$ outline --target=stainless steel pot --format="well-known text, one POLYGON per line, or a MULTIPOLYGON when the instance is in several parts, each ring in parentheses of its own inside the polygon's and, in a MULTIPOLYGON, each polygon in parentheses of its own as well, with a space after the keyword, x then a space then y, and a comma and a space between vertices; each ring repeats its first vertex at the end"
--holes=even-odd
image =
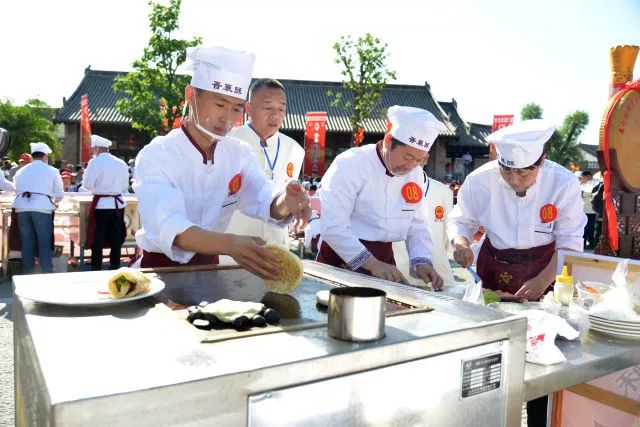
POLYGON ((384 338, 385 331, 386 293, 380 289, 361 287, 341 287, 330 290, 328 313, 328 336, 345 341, 365 342, 374 341, 384 338))

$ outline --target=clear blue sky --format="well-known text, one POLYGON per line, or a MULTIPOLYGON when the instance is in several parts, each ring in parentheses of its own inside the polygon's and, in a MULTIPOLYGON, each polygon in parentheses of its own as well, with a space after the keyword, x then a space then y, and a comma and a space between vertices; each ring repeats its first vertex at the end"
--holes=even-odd
MULTIPOLYGON (((333 63, 334 53, 331 46, 342 34, 374 33, 389 44, 389 64, 399 75, 396 83, 419 84, 429 81, 436 100, 447 101, 455 97, 463 117, 470 121, 490 124, 493 114, 518 113, 525 102, 536 102, 542 106, 546 117, 560 124, 567 113, 581 108, 589 112, 591 123, 581 142, 597 144, 598 128, 607 99, 609 76, 608 48, 618 44, 640 44, 640 0, 578 1, 571 0, 507 1, 381 1, 327 0, 320 2, 293 0, 183 0, 180 37, 202 36, 205 43, 252 51, 257 55, 255 75, 295 79, 340 80, 339 67, 333 63)), ((53 106, 61 106, 63 96, 71 96, 88 64, 94 69, 129 70, 131 62, 140 56, 149 36, 147 25, 148 6, 145 0, 82 0, 52 1, 21 0, 3 2, 0 53, 0 96, 21 103, 31 97, 39 97, 53 106)), ((634 77, 640 78, 640 64, 634 77)))

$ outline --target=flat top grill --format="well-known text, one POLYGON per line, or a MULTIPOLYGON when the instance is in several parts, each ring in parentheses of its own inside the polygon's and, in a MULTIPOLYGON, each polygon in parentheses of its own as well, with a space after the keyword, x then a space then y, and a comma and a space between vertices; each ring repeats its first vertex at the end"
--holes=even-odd
MULTIPOLYGON (((225 268, 223 272, 213 270, 156 273, 166 286, 155 298, 173 310, 176 316, 186 320, 186 307, 205 301, 212 303, 222 299, 242 301, 261 302, 267 307, 276 310, 281 316, 280 325, 263 328, 254 327, 246 331, 239 332, 232 329, 215 329, 200 332, 204 342, 209 342, 276 332, 297 330, 326 324, 328 320, 327 308, 316 303, 316 292, 345 285, 333 281, 305 275, 301 284, 292 294, 284 295, 270 292, 263 281, 246 270, 239 268, 225 268)), ((386 309, 388 315, 416 308, 415 306, 388 299, 386 309)), ((430 311, 423 307, 422 311, 430 311)))

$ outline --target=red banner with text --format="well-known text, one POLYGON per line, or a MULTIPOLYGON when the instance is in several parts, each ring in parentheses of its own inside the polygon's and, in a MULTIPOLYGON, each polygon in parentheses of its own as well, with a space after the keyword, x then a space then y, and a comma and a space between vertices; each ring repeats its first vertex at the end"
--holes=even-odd
POLYGON ((494 132, 502 128, 509 126, 513 124, 513 121, 514 115, 494 115, 492 130, 492 132, 494 132))
POLYGON ((89 114, 88 99, 88 95, 83 95, 81 98, 81 140, 80 153, 81 163, 85 164, 88 163, 92 156, 91 147, 91 131, 89 114))
POLYGON ((310 176, 322 176, 325 171, 325 141, 327 121, 327 112, 309 112, 306 114, 305 147, 305 151, 304 174, 310 176))

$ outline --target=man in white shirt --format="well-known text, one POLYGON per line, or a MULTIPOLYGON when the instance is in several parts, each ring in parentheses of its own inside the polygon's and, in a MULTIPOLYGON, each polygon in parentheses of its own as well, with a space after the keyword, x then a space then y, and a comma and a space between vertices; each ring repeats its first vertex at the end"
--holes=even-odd
POLYGON ((464 171, 464 176, 467 176, 471 171, 472 170, 473 158, 471 155, 470 151, 467 150, 463 156, 462 156, 464 171))
MULTIPOLYGON (((579 184, 575 177, 568 169, 546 159, 544 145, 554 133, 555 127, 544 119, 524 121, 501 129, 488 136, 487 141, 495 145, 497 158, 471 173, 460 188, 449 226, 449 234, 453 240, 455 260, 465 268, 473 262, 473 253, 469 246, 473 235, 482 224, 486 233, 477 260, 477 272, 486 288, 503 292, 502 298, 514 297, 537 301, 551 288, 557 273, 557 251, 561 249, 581 252, 583 248, 583 230, 586 223, 579 184)), ((528 426, 547 425, 547 396, 527 402, 528 426)))
POLYGON ((593 189, 598 182, 599 181, 594 180, 590 171, 582 171, 580 175, 580 179, 584 213, 587 215, 587 223, 584 229, 585 248, 592 249, 596 247, 595 232, 595 227, 596 213, 592 205, 592 193, 593 189))
POLYGON ((375 144, 353 148, 337 156, 323 177, 320 195, 322 206, 321 234, 323 241, 316 261, 345 268, 384 279, 397 282, 405 281, 404 276, 396 266, 392 246, 393 241, 405 241, 412 274, 436 288, 442 287, 442 279, 432 267, 433 244, 426 220, 426 205, 423 198, 425 188, 422 170, 418 167, 428 156, 429 149, 444 126, 428 111, 410 107, 392 106, 388 111, 389 129, 383 140, 375 144))
POLYGON ((35 253, 37 248, 41 273, 53 273, 52 259, 54 239, 53 228, 53 213, 56 208, 56 202, 64 197, 62 182, 59 171, 48 165, 48 155, 53 151, 43 142, 30 143, 33 161, 17 171, 14 180, 16 191, 16 197, 13 203, 14 215, 12 213, 12 230, 15 230, 15 219, 20 237, 19 241, 22 254, 22 267, 24 275, 33 273, 35 266, 35 253))
MULTIPOLYGON (((283 125, 287 106, 284 86, 278 81, 274 79, 258 79, 251 86, 246 106, 249 122, 243 126, 231 130, 228 136, 237 138, 249 144, 257 160, 258 165, 264 172, 266 177, 272 181, 276 190, 283 190, 288 183, 297 179, 301 169, 305 153, 303 148, 296 141, 278 131, 283 125)), ((249 217, 237 210, 233 215, 227 231, 231 233, 261 237, 267 242, 288 246, 288 234, 287 229, 268 224, 261 220, 249 217)))
POLYGON ((179 265, 204 265, 217 264, 219 255, 228 255, 247 270, 263 278, 274 279, 281 274, 277 255, 265 248, 262 238, 224 233, 234 212, 239 209, 245 214, 285 228, 295 217, 303 226, 311 215, 308 197, 298 182, 290 182, 284 189, 274 191, 273 183, 259 166, 250 146, 236 138, 226 136, 242 113, 253 70, 254 55, 222 48, 200 46, 187 49, 187 55, 192 62, 193 71, 191 83, 185 90, 185 96, 190 112, 179 129, 174 129, 166 135, 157 137, 140 152, 136 160, 134 190, 138 197, 142 228, 136 234, 137 245, 144 251, 139 266, 152 267, 179 265))
POLYGON ((91 146, 94 157, 90 160, 84 173, 82 187, 94 194, 87 223, 86 237, 86 247, 91 249, 91 270, 102 270, 102 262, 103 248, 110 247, 110 269, 120 269, 121 248, 126 236, 126 227, 124 221, 124 208, 126 204, 121 195, 128 193, 129 177, 129 169, 126 163, 109 153, 109 148, 112 144, 110 140, 93 134, 91 140, 91 146))
POLYGON ((495 145, 498 158, 477 169, 468 176, 458 194, 458 201, 450 218, 449 235, 453 240, 455 260, 465 268, 473 262, 473 254, 469 246, 480 225, 484 227, 486 233, 477 261, 477 272, 486 288, 504 292, 506 297, 516 297, 537 300, 551 287, 555 279, 557 251, 561 249, 583 251, 583 229, 586 222, 579 185, 574 175, 564 167, 545 159, 544 146, 556 128, 545 120, 528 120, 501 129, 488 136, 487 140, 495 145))

